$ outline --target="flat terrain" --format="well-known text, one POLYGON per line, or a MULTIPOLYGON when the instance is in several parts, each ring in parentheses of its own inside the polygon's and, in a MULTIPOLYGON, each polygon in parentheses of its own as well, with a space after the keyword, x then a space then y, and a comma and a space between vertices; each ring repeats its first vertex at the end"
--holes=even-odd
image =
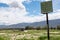
MULTIPOLYGON (((45 30, 27 30, 23 31, 17 30, 0 30, 0 40, 47 40, 47 31, 45 30)), ((60 40, 60 30, 50 30, 50 40, 60 40)))

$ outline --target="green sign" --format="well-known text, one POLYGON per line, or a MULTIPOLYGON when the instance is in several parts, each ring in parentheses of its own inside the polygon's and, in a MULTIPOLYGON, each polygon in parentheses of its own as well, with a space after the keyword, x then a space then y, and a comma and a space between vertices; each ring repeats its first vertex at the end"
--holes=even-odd
POLYGON ((47 13, 53 12, 52 1, 47 1, 45 2, 41 2, 41 13, 44 13, 42 14, 47 13))

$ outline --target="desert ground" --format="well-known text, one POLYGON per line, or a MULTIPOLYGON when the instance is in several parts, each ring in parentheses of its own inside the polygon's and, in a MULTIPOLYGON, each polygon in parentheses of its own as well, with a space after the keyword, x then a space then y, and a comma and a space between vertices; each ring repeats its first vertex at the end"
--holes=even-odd
MULTIPOLYGON (((0 30, 0 40, 47 40, 47 30, 26 30, 22 31, 18 30, 0 30)), ((60 30, 50 30, 50 40, 60 40, 60 30)))

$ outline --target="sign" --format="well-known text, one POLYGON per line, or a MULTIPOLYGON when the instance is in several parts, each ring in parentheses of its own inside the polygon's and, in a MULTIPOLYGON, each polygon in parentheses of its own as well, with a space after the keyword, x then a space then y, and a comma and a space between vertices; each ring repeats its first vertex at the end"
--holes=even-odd
POLYGON ((45 2, 41 2, 41 13, 44 13, 42 14, 53 12, 52 1, 47 1, 45 2))

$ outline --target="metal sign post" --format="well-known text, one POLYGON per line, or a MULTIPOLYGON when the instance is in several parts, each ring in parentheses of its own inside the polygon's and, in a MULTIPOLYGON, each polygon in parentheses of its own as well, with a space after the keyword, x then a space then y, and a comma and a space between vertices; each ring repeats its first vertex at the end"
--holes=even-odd
POLYGON ((47 27, 47 34, 48 40, 50 40, 49 28, 49 24, 48 17, 48 13, 46 13, 46 17, 47 27))
POLYGON ((41 2, 41 13, 46 14, 46 18, 47 28, 47 36, 48 40, 50 40, 49 28, 49 24, 48 17, 48 13, 53 12, 52 3, 52 1, 49 1, 45 2, 41 2))

